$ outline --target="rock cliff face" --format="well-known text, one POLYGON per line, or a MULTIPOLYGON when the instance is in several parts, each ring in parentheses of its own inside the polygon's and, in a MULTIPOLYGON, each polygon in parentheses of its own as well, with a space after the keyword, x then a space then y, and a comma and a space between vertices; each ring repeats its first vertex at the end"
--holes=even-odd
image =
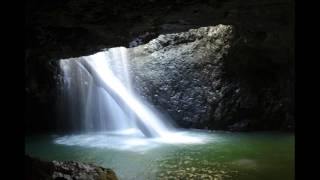
MULTIPOLYGON (((243 59, 234 59, 233 49, 238 47, 234 40, 237 40, 236 31, 234 27, 226 25, 217 25, 219 26, 205 27, 191 30, 181 33, 162 35, 146 44, 135 48, 130 49, 131 57, 131 69, 136 89, 159 109, 168 114, 181 126, 186 127, 217 129, 242 130, 273 129, 288 129, 292 121, 290 112, 290 97, 286 96, 290 93, 287 74, 277 72, 287 69, 274 70, 278 65, 266 65, 259 70, 260 75, 250 71, 250 68, 255 69, 260 67, 255 64, 236 62, 236 60, 246 62, 251 60, 243 56, 243 59), (244 68, 236 64, 244 64, 244 68)), ((265 63, 262 58, 259 63, 265 63)))

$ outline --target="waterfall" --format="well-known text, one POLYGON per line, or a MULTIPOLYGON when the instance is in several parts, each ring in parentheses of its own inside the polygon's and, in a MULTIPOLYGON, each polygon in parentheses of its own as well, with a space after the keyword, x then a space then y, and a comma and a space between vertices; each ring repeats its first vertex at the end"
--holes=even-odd
POLYGON ((62 108, 67 109, 67 118, 70 120, 72 128, 87 132, 106 131, 121 131, 129 129, 133 129, 139 131, 148 137, 164 137, 171 133, 172 129, 158 115, 154 110, 150 108, 150 104, 142 100, 132 89, 130 77, 128 70, 128 60, 127 49, 122 46, 117 48, 112 48, 107 51, 100 52, 90 56, 60 60, 60 66, 64 77, 62 98, 63 100, 62 108))

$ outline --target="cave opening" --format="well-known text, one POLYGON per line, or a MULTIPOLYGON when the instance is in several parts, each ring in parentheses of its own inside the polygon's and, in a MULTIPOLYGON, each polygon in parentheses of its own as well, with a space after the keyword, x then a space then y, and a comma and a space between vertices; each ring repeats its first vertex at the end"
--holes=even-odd
POLYGON ((25 124, 26 128, 25 145, 25 157, 28 167, 27 178, 32 179, 233 179, 242 180, 269 179, 294 180, 295 119, 294 114, 294 49, 292 11, 291 1, 287 0, 261 1, 260 2, 231 0, 226 1, 196 0, 189 1, 111 1, 107 3, 100 0, 69 0, 64 3, 59 1, 47 3, 30 0, 27 9, 27 45, 25 62, 26 78, 25 124))
MULTIPOLYGON (((254 157, 244 159, 244 153, 231 160, 223 158, 221 160, 211 159, 219 155, 219 148, 225 152, 225 148, 220 144, 227 140, 234 144, 237 139, 248 146, 253 150, 252 143, 261 140, 261 146, 276 146, 276 144, 268 144, 268 140, 278 136, 283 138, 282 144, 289 148, 292 144, 292 135, 272 132, 256 132, 256 130, 278 130, 288 125, 281 111, 286 111, 286 104, 282 104, 275 112, 264 110, 275 105, 276 101, 283 102, 281 95, 275 96, 271 94, 280 92, 277 81, 270 77, 270 82, 263 82, 264 86, 260 85, 261 76, 257 76, 254 72, 259 71, 264 77, 268 75, 269 71, 276 71, 273 67, 262 63, 268 63, 268 59, 256 64, 249 62, 256 58, 250 49, 239 50, 236 27, 229 25, 221 25, 203 27, 189 30, 184 32, 160 35, 146 43, 127 48, 123 47, 110 48, 85 56, 61 59, 53 64, 55 71, 53 77, 55 102, 52 121, 51 137, 46 136, 44 141, 33 138, 27 138, 27 149, 30 154, 46 158, 59 160, 72 159, 86 162, 87 156, 70 155, 69 150, 63 155, 59 155, 64 148, 69 148, 70 152, 77 151, 84 153, 84 148, 95 149, 95 154, 90 149, 87 153, 99 158, 106 155, 100 164, 107 167, 112 167, 117 170, 117 176, 125 179, 132 175, 142 174, 143 180, 156 176, 160 178, 164 177, 163 171, 171 173, 172 177, 188 177, 184 172, 193 168, 195 177, 218 177, 248 178, 244 174, 238 175, 232 172, 243 172, 258 168, 258 160, 254 157), (147 154, 151 156, 142 161, 142 166, 132 171, 127 170, 134 165, 130 163, 124 163, 122 159, 117 158, 115 165, 109 158, 123 156, 132 159, 129 153, 147 154), (183 159, 182 165, 168 165, 180 160, 171 157, 169 161, 162 159, 168 156, 167 151, 178 151, 185 146, 192 148, 177 156, 183 159), (147 161, 153 161, 151 157, 160 151, 159 159, 163 167, 159 170, 152 164, 153 171, 146 173, 147 161), (198 159, 192 157, 194 147, 202 147, 202 151, 197 150, 203 157, 210 156, 200 161, 200 165, 195 165, 198 159), (255 131, 248 134, 234 132, 232 136, 220 129, 232 131, 255 131), (233 57, 248 51, 245 61, 240 62, 242 57, 233 57), (48 146, 50 150, 35 150, 39 146, 48 146), (279 119, 264 119, 263 113, 269 113, 268 117, 279 119), (210 161, 227 166, 220 168, 210 161), (248 170, 242 170, 240 166, 245 166, 248 170), (269 95, 272 100, 260 98, 268 98, 265 94, 269 95), (60 147, 65 147, 60 150, 51 150, 60 147)), ((286 177, 287 173, 280 173, 279 177, 286 177)), ((261 171, 256 174, 262 174, 267 173, 261 171)))

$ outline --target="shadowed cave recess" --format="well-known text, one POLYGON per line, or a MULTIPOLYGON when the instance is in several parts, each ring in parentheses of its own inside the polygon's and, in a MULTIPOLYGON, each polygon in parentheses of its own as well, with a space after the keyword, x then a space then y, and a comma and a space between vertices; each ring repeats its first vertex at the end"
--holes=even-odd
POLYGON ((295 65, 294 50, 294 2, 290 0, 192 0, 188 1, 176 0, 54 0, 28 0, 26 4, 25 103, 26 154, 52 161, 48 163, 26 156, 29 172, 39 175, 39 179, 82 179, 164 179, 168 178, 197 179, 293 179, 293 139, 295 127, 294 106, 295 65), (141 157, 141 166, 137 168, 135 162, 140 161, 136 157, 141 157), (271 149, 276 149, 280 158, 276 158, 271 149), (83 164, 87 162, 95 162, 100 166, 83 164), (145 154, 142 156, 133 156, 132 152, 145 154), (71 168, 64 174, 64 168, 71 168), (71 159, 71 162, 59 162, 71 159), (280 142, 273 141, 276 137, 280 142))
POLYGON ((26 124, 28 132, 43 130, 60 130, 56 123, 57 116, 56 108, 59 92, 57 84, 62 81, 58 64, 59 59, 91 55, 112 47, 123 46, 127 48, 137 46, 128 50, 150 60, 130 60, 130 65, 134 88, 150 102, 164 113, 169 115, 180 127, 231 130, 294 130, 294 79, 293 2, 285 0, 261 1, 248 1, 244 2, 235 0, 219 1, 134 1, 127 2, 113 1, 106 3, 99 1, 71 1, 28 1, 26 6, 27 14, 26 25, 27 29, 26 70, 26 124), (211 28, 220 24, 230 27, 228 33, 214 35, 226 37, 216 37, 207 35, 211 28), (140 50, 143 46, 151 50, 140 50))

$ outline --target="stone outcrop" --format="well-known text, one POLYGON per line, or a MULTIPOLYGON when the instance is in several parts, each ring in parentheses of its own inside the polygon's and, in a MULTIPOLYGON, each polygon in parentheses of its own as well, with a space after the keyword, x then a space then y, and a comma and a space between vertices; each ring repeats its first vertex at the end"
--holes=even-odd
MULTIPOLYGON (((278 64, 258 65, 254 62, 250 63, 250 56, 242 59, 235 59, 233 52, 234 48, 239 48, 235 42, 238 38, 234 27, 227 25, 219 25, 210 27, 204 27, 181 33, 162 35, 146 44, 129 50, 131 58, 131 73, 137 92, 142 94, 146 99, 171 117, 182 127, 237 130, 290 129, 293 121, 290 106, 292 97, 288 96, 291 90, 287 69, 278 64), (260 75, 249 71, 260 67, 260 75), (281 68, 276 71, 272 68, 281 68), (245 62, 235 62, 236 60, 245 62)), ((259 63, 268 63, 261 59, 259 63)))
POLYGON ((25 156, 25 170, 27 174, 25 175, 25 179, 36 180, 117 180, 117 177, 113 170, 101 167, 96 165, 72 161, 68 161, 64 162, 56 161, 49 162, 41 160, 27 156, 25 156))

